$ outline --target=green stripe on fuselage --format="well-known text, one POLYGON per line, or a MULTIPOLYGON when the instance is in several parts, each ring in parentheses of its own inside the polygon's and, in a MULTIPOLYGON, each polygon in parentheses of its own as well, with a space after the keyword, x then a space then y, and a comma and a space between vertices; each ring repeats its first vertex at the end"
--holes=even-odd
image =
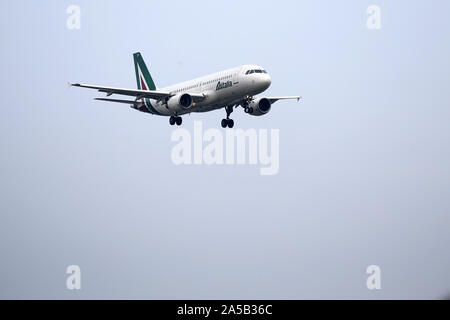
POLYGON ((151 100, 149 98, 145 98, 144 101, 144 105, 149 109, 151 113, 158 115, 164 115, 162 114, 158 111, 156 109, 151 103, 151 100))

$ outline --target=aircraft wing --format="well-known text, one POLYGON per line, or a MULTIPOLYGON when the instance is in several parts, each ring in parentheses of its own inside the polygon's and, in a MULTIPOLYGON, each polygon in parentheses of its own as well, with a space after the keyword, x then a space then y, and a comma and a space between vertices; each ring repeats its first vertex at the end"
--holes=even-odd
POLYGON ((200 94, 198 93, 191 93, 187 92, 193 99, 194 102, 200 102, 206 98, 206 95, 201 93, 200 94))
POLYGON ((169 92, 160 91, 156 90, 152 91, 147 90, 131 89, 119 88, 99 86, 83 84, 75 83, 70 83, 71 86, 80 87, 85 88, 96 89, 100 92, 105 92, 109 96, 113 94, 127 95, 136 97, 136 99, 149 98, 159 100, 173 95, 169 92))
POLYGON ((283 97, 266 97, 270 102, 272 104, 279 100, 290 99, 297 99, 298 102, 299 100, 303 98, 300 96, 283 96, 285 97, 281 96, 283 97))
MULTIPOLYGON (((109 87, 89 85, 85 84, 74 83, 70 83, 70 86, 80 87, 85 88, 96 89, 100 92, 105 92, 109 96, 113 94, 127 95, 136 97, 136 100, 144 98, 148 98, 158 100, 160 100, 164 98, 173 96, 174 94, 168 92, 156 90, 148 90, 130 89, 109 87)), ((187 92, 192 97, 194 102, 199 102, 206 98, 204 94, 195 93, 191 93, 187 92)), ((96 100, 100 100, 116 102, 123 102, 121 101, 114 101, 114 99, 103 99, 99 98, 96 100)), ((128 103, 127 101, 122 103, 128 103)))

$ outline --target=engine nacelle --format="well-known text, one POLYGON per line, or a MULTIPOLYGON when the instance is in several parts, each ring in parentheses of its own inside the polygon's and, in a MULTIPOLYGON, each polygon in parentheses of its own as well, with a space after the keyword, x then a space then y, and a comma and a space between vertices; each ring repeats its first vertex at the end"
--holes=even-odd
POLYGON ((183 93, 185 94, 178 94, 170 98, 167 102, 168 108, 173 110, 180 109, 190 109, 193 104, 193 98, 187 93, 183 93))
POLYGON ((266 114, 270 111, 271 107, 271 102, 266 98, 259 98, 255 100, 252 100, 249 104, 249 108, 253 108, 253 112, 249 113, 250 114, 254 116, 260 116, 266 114))

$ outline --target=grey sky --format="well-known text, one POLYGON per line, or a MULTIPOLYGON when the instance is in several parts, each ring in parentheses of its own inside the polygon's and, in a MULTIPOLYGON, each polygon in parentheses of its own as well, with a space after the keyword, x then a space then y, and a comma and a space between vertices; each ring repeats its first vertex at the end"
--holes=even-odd
MULTIPOLYGON (((450 110, 450 29, 448 1, 207 1, 73 1, 2 1, 0 15, 2 46, 0 53, 2 103, 0 121, 0 298, 293 298, 440 298, 450 291, 449 217, 450 199, 450 110), (246 63, 262 65, 273 77, 267 95, 303 95, 303 102, 277 102, 268 116, 250 117, 240 110, 233 113, 236 128, 280 128, 280 172, 274 176, 260 176, 258 166, 174 166, 170 159, 172 128, 167 118, 145 115, 124 106, 93 101, 96 92, 66 86, 68 81, 135 88, 132 52, 141 51, 156 83, 160 87, 246 63), (82 267, 82 291, 67 291, 65 268, 72 263, 82 267), (382 269, 382 290, 370 292, 366 287, 366 266, 377 263, 382 269), (381 30, 366 29, 366 8, 372 3, 381 6, 381 30), (66 9, 71 3, 81 6, 81 30, 66 29, 66 9)), ((202 120, 205 128, 219 127, 225 112, 221 111, 185 116, 183 126, 192 130, 193 120, 202 120)))

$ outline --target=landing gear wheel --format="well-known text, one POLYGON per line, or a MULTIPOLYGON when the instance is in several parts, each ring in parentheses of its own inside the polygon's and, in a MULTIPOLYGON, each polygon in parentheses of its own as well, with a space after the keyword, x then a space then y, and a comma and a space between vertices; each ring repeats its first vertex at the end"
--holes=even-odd
POLYGON ((248 108, 248 113, 251 114, 254 112, 254 109, 251 107, 248 108))
POLYGON ((176 117, 175 121, 178 127, 179 126, 182 124, 182 118, 180 117, 176 117))
POLYGON ((245 113, 249 113, 249 107, 245 107, 244 110, 245 113))
POLYGON ((170 116, 169 121, 170 125, 174 125, 176 121, 174 116, 170 116))
POLYGON ((222 119, 221 124, 222 128, 226 128, 227 126, 230 128, 232 128, 234 126, 234 122, 233 120, 229 118, 231 113, 233 112, 233 105, 230 105, 225 107, 226 115, 226 119, 222 119))

